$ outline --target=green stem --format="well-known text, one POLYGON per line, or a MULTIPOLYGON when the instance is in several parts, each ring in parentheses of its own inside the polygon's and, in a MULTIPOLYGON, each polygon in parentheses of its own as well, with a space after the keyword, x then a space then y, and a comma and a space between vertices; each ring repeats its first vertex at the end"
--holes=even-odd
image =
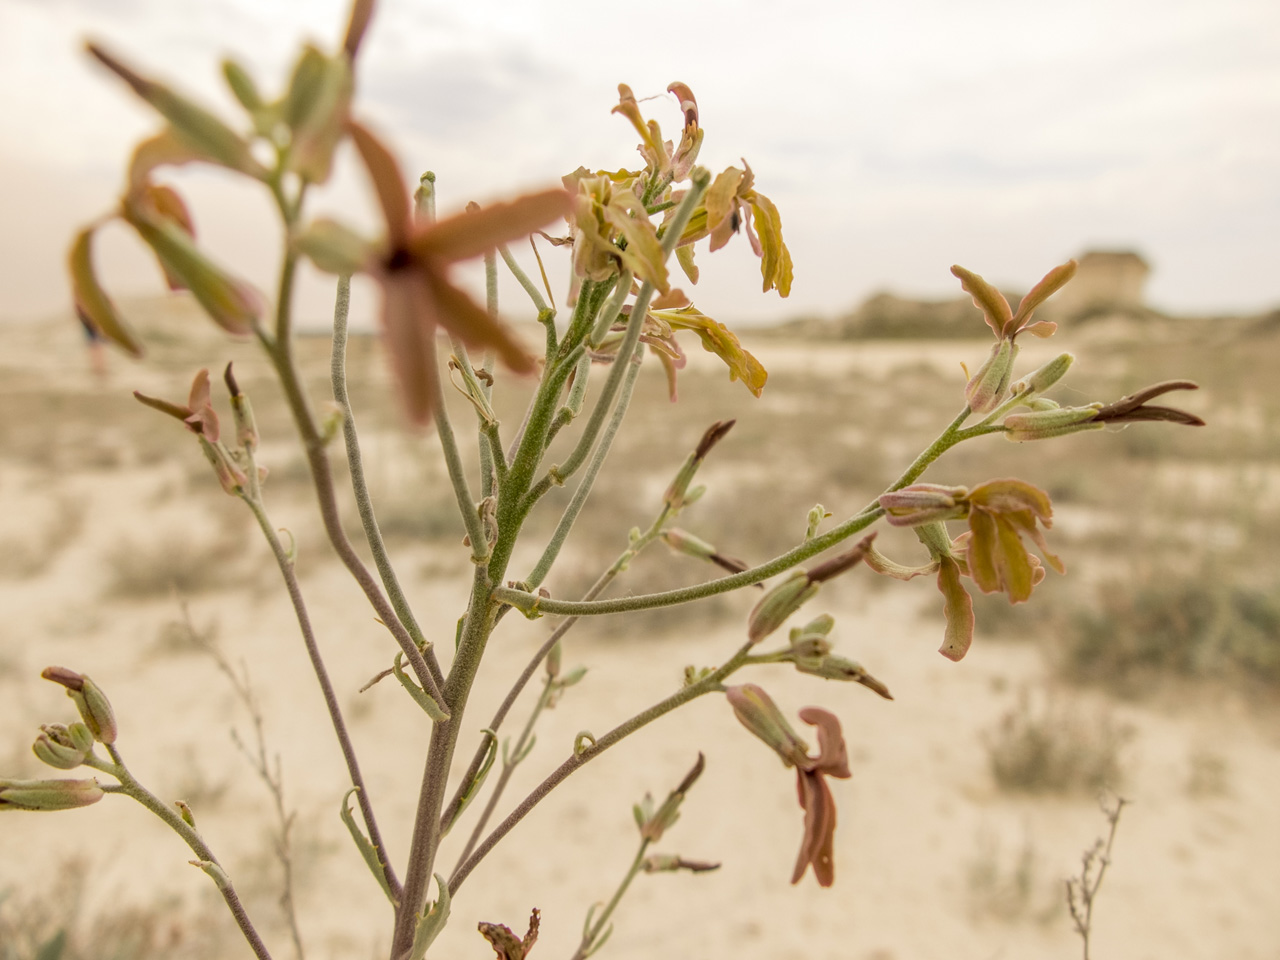
POLYGON ((426 692, 438 703, 441 699, 439 685, 444 681, 435 655, 415 618, 393 567, 378 525, 364 473, 358 433, 349 397, 346 369, 346 356, 350 294, 350 276, 340 276, 335 301, 333 341, 331 360, 331 383, 335 401, 342 409, 345 446, 355 502, 378 573, 397 616, 417 646, 422 650, 435 685, 426 692))
MULTIPOLYGON (((457 504, 464 523, 471 546, 472 563, 483 564, 489 557, 489 546, 483 523, 472 495, 466 478, 465 469, 447 412, 441 377, 435 376, 433 414, 442 451, 457 504)), ((430 363, 435 364, 434 338, 432 339, 430 363)))
POLYGON ((632 882, 642 869, 645 854, 651 842, 647 837, 641 841, 636 855, 630 867, 613 896, 589 930, 585 932, 579 947, 570 960, 585 960, 593 950, 606 926, 609 919, 623 898, 632 882))
POLYGON ((553 690, 554 679, 548 676, 538 700, 513 748, 504 758, 502 770, 490 796, 463 850, 459 855, 455 869, 465 861, 481 838, 485 827, 492 816, 501 797, 529 745, 536 722, 547 705, 553 690))
POLYGON ((472 871, 494 847, 505 836, 543 799, 574 772, 622 740, 673 710, 705 694, 721 690, 726 679, 744 664, 752 645, 746 643, 726 663, 698 682, 684 687, 672 695, 626 721, 567 759, 527 796, 498 827, 491 832, 468 859, 455 872, 449 882, 450 894, 454 895, 472 871))
POLYGON ((522 269, 512 255, 507 247, 504 245, 499 247, 499 253, 507 267, 529 296, 536 310, 541 314, 549 309, 546 302, 538 288, 522 269))
MULTIPOLYGON (((881 517, 885 511, 873 500, 863 510, 826 533, 814 537, 782 555, 746 571, 696 585, 658 593, 623 598, 587 602, 561 601, 536 596, 528 592, 507 587, 496 587, 491 596, 495 601, 512 605, 526 613, 566 615, 597 615, 668 606, 693 601, 750 585, 783 572, 864 530, 881 517)), ((964 432, 959 427, 971 412, 966 407, 931 445, 922 452, 886 492, 897 490, 912 483, 947 450, 963 440, 992 430, 976 427, 964 432)))
POLYGON ((426 902, 428 886, 442 837, 441 816, 451 763, 466 704, 492 628, 496 608, 488 599, 491 585, 484 565, 475 567, 471 594, 458 645, 444 688, 444 698, 450 719, 434 724, 422 778, 402 897, 397 914, 390 955, 395 960, 402 960, 411 948, 418 919, 426 902))
POLYGON ((112 763, 99 762, 91 765, 117 778, 121 782, 119 792, 132 798, 158 817, 183 840, 202 862, 210 864, 217 868, 216 872, 206 871, 214 880, 243 935, 259 960, 271 960, 271 956, 243 906, 232 883, 214 854, 197 831, 177 813, 148 790, 130 773, 114 745, 107 744, 106 748, 112 759, 112 763))
MULTIPOLYGON (((598 474, 606 459, 627 411, 641 366, 641 359, 638 349, 628 362, 619 357, 616 362, 626 364, 629 368, 611 419, 573 496, 566 508, 541 557, 526 580, 532 590, 543 582, 550 571, 590 494, 598 474)), ((535 500, 549 488, 550 481, 545 478, 529 492, 529 499, 535 500)))
POLYGON ((399 897, 401 888, 380 833, 366 784, 334 689, 318 645, 292 561, 277 535, 261 502, 255 499, 244 498, 269 545, 286 586, 313 670, 346 765, 352 786, 357 788, 356 796, 371 844, 378 852, 385 879, 394 897, 399 897))
POLYGON ((423 655, 381 591, 377 581, 359 558, 346 535, 337 505, 336 491, 326 450, 327 441, 319 429, 299 377, 292 351, 290 315, 296 263, 292 242, 292 231, 300 209, 305 183, 299 192, 297 204, 290 205, 278 188, 275 193, 285 225, 285 254, 281 269, 277 302, 276 336, 274 340, 260 326, 256 331, 277 374, 307 458, 325 531, 335 552, 363 591, 378 617, 397 641, 423 689, 430 691, 435 683, 423 655))

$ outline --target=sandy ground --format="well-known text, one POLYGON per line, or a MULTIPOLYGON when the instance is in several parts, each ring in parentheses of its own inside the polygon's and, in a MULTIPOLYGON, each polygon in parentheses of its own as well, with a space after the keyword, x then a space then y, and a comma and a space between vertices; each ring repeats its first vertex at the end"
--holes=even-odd
MULTIPOLYGON (((576 945, 587 906, 607 898, 633 856, 636 839, 630 808, 646 791, 665 796, 702 749, 708 769, 659 849, 723 863, 718 873, 640 877, 616 915, 616 931, 600 957, 874 959, 1078 958, 1081 950, 1062 905, 1062 883, 1106 825, 1093 797, 1025 799, 996 791, 982 737, 1025 691, 1042 691, 1045 669, 1033 646, 978 641, 962 665, 938 656, 941 627, 929 583, 873 592, 826 590, 805 611, 834 613, 839 652, 859 660, 893 689, 895 702, 770 667, 754 675, 788 712, 818 702, 839 713, 850 746, 853 778, 833 785, 839 811, 835 887, 788 883, 802 824, 791 773, 739 726, 721 697, 708 697, 661 721, 581 771, 531 815, 469 879, 433 956, 483 959, 492 951, 474 932, 479 919, 522 928, 532 906, 543 912, 536 957, 568 956, 576 945), (1023 892, 1007 907, 1019 854, 1031 851, 1023 892)), ((165 798, 190 797, 201 829, 259 913, 274 916, 266 797, 227 736, 249 728, 225 681, 201 654, 160 650, 156 639, 178 611, 171 598, 140 601, 106 598, 103 558, 120 537, 173 526, 208 532, 209 521, 160 493, 188 472, 189 462, 52 472, 15 462, 0 450, 0 536, 38 541, 70 503, 87 511, 82 531, 42 573, 0 580, 0 773, 44 776, 27 748, 37 723, 72 719, 71 706, 55 688, 34 678, 46 664, 65 664, 93 675, 118 707, 121 749, 136 774, 165 798)), ((1280 819, 1274 815, 1280 779, 1280 741, 1274 717, 1221 692, 1196 700, 1133 705, 1075 691, 1072 701, 1134 730, 1124 753, 1126 807, 1094 923, 1094 957, 1272 960, 1280 955, 1280 819), (1205 755, 1221 761, 1222 782, 1199 792, 1188 787, 1205 755)), ((217 621, 219 642, 231 658, 244 659, 261 695, 271 744, 282 752, 288 800, 298 811, 301 908, 311 957, 375 957, 385 948, 390 912, 336 818, 345 776, 288 607, 275 590, 265 547, 251 540, 244 559, 269 587, 201 592, 189 598, 196 625, 217 621)), ((343 572, 328 559, 309 509, 294 507, 276 518, 297 533, 303 586, 365 764, 370 790, 392 849, 404 856, 427 732, 422 717, 390 681, 357 695, 364 680, 389 664, 393 646, 343 572)), ((175 897, 200 910, 221 910, 185 847, 142 809, 118 797, 63 815, 12 814, 0 821, 0 887, 38 891, 70 856, 79 857, 89 879, 89 909, 175 897)), ((571 633, 564 665, 589 664, 590 672, 541 723, 536 748, 507 793, 511 803, 567 755, 579 730, 602 732, 678 687, 684 664, 715 664, 738 645, 752 597, 740 597, 733 620, 661 636, 616 638, 604 618, 571 633)), ((451 636, 464 581, 422 574, 462 560, 462 550, 418 547, 401 557, 409 588, 429 635, 451 636)), ((494 639, 484 676, 494 681, 472 699, 464 743, 473 744, 497 697, 550 627, 511 616, 494 639)), ((29 379, 34 362, 70 390, 92 390, 74 339, 62 331, 54 358, 35 334, 16 337, 0 374, 0 394, 29 379)), ((864 364, 884 374, 919 355, 891 345, 872 355, 826 347, 818 359, 792 346, 763 344, 759 352, 767 366, 864 364)), ((443 855, 450 866, 473 821, 466 820, 443 855)), ((284 935, 272 927, 277 956, 289 956, 284 935)), ((955 369, 945 350, 931 363, 955 369)))

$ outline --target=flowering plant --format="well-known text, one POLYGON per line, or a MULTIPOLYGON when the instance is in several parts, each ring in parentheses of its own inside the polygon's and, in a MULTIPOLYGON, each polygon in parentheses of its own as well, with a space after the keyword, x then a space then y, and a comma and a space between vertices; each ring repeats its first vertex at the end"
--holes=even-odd
MULTIPOLYGON (((1199 425, 1195 415, 1146 402, 1189 381, 1161 384, 1109 405, 1061 408, 1043 396, 1072 366, 1066 353, 1014 383, 1018 334, 1049 335, 1055 326, 1030 317, 1074 272, 1074 262, 1054 268, 1014 310, 974 272, 953 268, 997 337, 991 355, 965 387, 958 415, 876 500, 830 526, 821 507, 810 513, 805 537, 781 555, 751 566, 675 523, 703 491, 693 480, 734 422, 715 422, 676 472, 647 529, 633 529, 623 552, 580 600, 558 599, 544 587, 625 418, 645 357, 663 365, 673 400, 685 356, 679 337, 690 332, 756 397, 766 388, 767 372, 735 333, 700 310, 673 282, 672 259, 690 285, 698 283, 697 244, 717 252, 741 232, 760 265, 763 290, 789 295, 794 272, 779 213, 745 160, 716 174, 696 164, 705 133, 692 89, 671 83, 682 123, 678 142, 669 141, 624 84, 615 109, 640 136, 638 168, 573 171, 558 185, 503 203, 437 219, 434 177, 426 173, 413 197, 391 148, 355 115, 356 66, 374 2, 355 0, 343 43, 331 53, 305 46, 282 95, 270 101, 242 68, 228 60, 225 76, 245 115, 233 124, 91 44, 89 52, 161 116, 163 129, 137 146, 119 207, 75 236, 68 261, 77 312, 94 331, 134 357, 147 347, 97 277, 91 252, 95 232, 107 220, 122 219, 154 254, 172 288, 186 290, 228 335, 256 337, 277 376, 307 461, 327 537, 393 641, 387 670, 420 708, 430 741, 407 850, 388 845, 294 569, 294 559, 269 516, 267 481, 252 407, 228 364, 224 378, 236 431, 222 431, 207 368, 196 373, 186 404, 136 394, 142 403, 180 421, 208 459, 222 488, 251 511, 276 561, 345 760, 349 785, 340 814, 393 911, 390 960, 424 958, 443 927, 462 911, 460 893, 472 872, 532 809, 582 767, 644 727, 699 697, 721 694, 745 726, 795 769, 804 822, 793 884, 811 868, 820 886, 835 882, 836 794, 828 780, 850 777, 844 734, 835 712, 808 706, 798 716, 818 730, 815 756, 760 685, 726 681, 758 665, 786 663, 810 678, 853 682, 890 701, 888 685, 833 649, 831 616, 791 629, 785 646, 760 648, 828 583, 863 565, 901 580, 934 572, 945 600, 944 656, 960 661, 975 634, 972 604, 961 580, 1022 603, 1045 573, 1028 540, 1059 574, 1065 568, 1044 542, 1053 514, 1048 494, 1019 479, 987 479, 971 487, 919 482, 947 449, 984 436, 1043 439, 1138 419, 1199 425), (426 635, 400 585, 367 489, 344 365, 350 276, 369 275, 379 287, 381 337, 408 428, 433 427, 465 531, 471 584, 452 645, 426 635), (566 757, 496 825, 489 825, 540 713, 584 678, 582 669, 561 673, 561 640, 579 618, 680 604, 765 584, 747 619, 745 639, 715 667, 687 670, 682 687, 602 735, 580 734, 566 757), (192 163, 217 165, 262 186, 273 200, 287 235, 274 302, 223 268, 198 242, 187 202, 161 176, 167 167, 192 163), (463 722, 491 636, 510 611, 563 617, 508 692, 465 766, 455 762, 469 728, 463 722), (338 276, 331 377, 337 416, 318 418, 293 353, 292 289, 301 259, 338 276), (337 146, 352 143, 375 190, 384 230, 371 240, 337 219, 308 219, 307 199, 329 179, 337 146), (454 263, 483 256, 492 290, 500 257, 527 293, 546 342, 538 357, 489 304, 481 307, 450 275, 454 263), (611 599, 601 597, 637 554, 657 542, 720 567, 719 577, 673 590, 611 599), (569 317, 562 320, 505 245, 536 233, 570 249, 569 317), (447 369, 477 414, 479 489, 473 489, 443 396, 439 335, 448 335, 447 369), (531 511, 552 489, 576 479, 576 488, 532 567, 514 580, 512 566, 531 511), (524 733, 490 784, 500 726, 540 665, 546 680, 524 733), (340 432, 372 571, 344 532, 330 455, 340 432), (537 385, 521 427, 505 434, 492 400, 502 381, 497 359, 511 376, 536 376, 537 385), (910 567, 881 554, 866 531, 881 520, 915 529, 929 560, 910 567), (450 873, 441 872, 443 842, 485 792, 489 795, 450 873), (560 462, 548 462, 551 443, 562 433, 573 440, 560 462)), ((57 769, 91 768, 101 780, 0 781, 0 810, 64 810, 122 794, 142 804, 180 836, 215 883, 255 955, 266 960, 270 950, 186 804, 168 805, 141 783, 120 754, 129 733, 98 684, 73 670, 51 666, 43 676, 67 689, 81 720, 42 727, 35 755, 57 769)), ((675 823, 682 800, 703 772, 702 759, 660 806, 647 799, 634 809, 641 840, 635 862, 605 910, 588 916, 578 958, 603 946, 610 917, 637 873, 711 870, 716 865, 648 851, 675 823)), ((540 926, 537 909, 524 937, 487 920, 479 927, 500 957, 518 960, 534 948, 540 926)))

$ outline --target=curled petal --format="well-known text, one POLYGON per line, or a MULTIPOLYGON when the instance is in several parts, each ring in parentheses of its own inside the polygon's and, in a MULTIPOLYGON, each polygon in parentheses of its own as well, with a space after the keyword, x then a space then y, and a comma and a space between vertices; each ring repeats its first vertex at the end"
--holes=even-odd
POLYGON ((838 717, 821 707, 803 707, 799 712, 800 719, 817 728, 818 744, 819 751, 817 758, 811 758, 805 765, 807 769, 821 772, 827 775, 843 779, 851 776, 847 758, 847 751, 838 717))
POLYGON ((950 272, 961 281, 963 289, 970 294, 974 303, 983 313, 987 322, 997 338, 1003 339, 1009 323, 1012 319, 1012 311, 1007 301, 999 291, 980 276, 958 265, 953 265, 950 272))
POLYGON ((944 611, 946 626, 943 643, 939 650, 942 655, 954 661, 962 660, 971 645, 974 633, 975 620, 971 598, 961 583, 959 566, 953 557, 941 557, 939 561, 937 582, 944 599, 944 611))
POLYGON ((798 883, 808 866, 812 865, 815 877, 821 886, 830 887, 834 881, 834 861, 833 857, 834 835, 837 819, 834 799, 824 778, 820 773, 809 773, 797 770, 797 790, 800 803, 805 812, 803 838, 791 882, 798 883))
MULTIPOLYGON (((1053 294, 1073 278, 1079 265, 1072 259, 1054 268, 1023 297, 1016 312, 1012 318, 1012 332, 1025 328, 1033 312, 1053 294)), ((1048 336, 1057 325, 1049 324, 1049 333, 1033 333, 1038 336, 1048 336)))

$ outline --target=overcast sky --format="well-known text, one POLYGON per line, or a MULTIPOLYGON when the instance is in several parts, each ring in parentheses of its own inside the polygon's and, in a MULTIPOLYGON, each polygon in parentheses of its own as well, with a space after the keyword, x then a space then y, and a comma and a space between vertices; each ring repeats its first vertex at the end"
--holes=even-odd
MULTIPOLYGON (((843 312, 877 290, 942 297, 958 290, 947 269, 956 261, 1011 289, 1025 289, 1051 266, 1089 247, 1137 249, 1153 264, 1148 300, 1174 312, 1255 311, 1280 305, 1280 5, 1273 0, 1077 0, 1070 4, 1014 0, 907 0, 839 3, 696 0, 660 5, 586 4, 561 0, 383 0, 360 58, 358 110, 391 140, 407 169, 438 172, 442 213, 552 182, 581 164, 593 168, 637 165, 633 130, 611 113, 618 81, 627 82, 668 136, 678 136, 679 116, 667 83, 684 80, 697 94, 706 138, 700 162, 716 171, 744 156, 757 173, 757 187, 776 201, 797 269, 790 300, 760 293, 758 263, 741 237, 713 257, 700 255, 704 279, 692 292, 701 309, 727 322, 843 312)), ((233 51, 269 93, 279 89, 303 37, 333 47, 346 24, 344 0, 0 0, 0 173, 2 318, 65 309, 64 250, 75 226, 112 206, 131 144, 157 127, 156 118, 81 53, 82 38, 96 37, 141 70, 174 82, 235 117, 217 65, 233 51)), ((192 201, 202 242, 269 291, 277 230, 260 193, 211 171, 174 176, 192 201)), ((120 297, 162 289, 154 268, 122 229, 103 238, 100 257, 107 284, 120 297)), ((365 183, 349 159, 316 207, 372 225, 365 183)), ((331 284, 310 277, 301 309, 316 320, 327 315, 331 284)))

